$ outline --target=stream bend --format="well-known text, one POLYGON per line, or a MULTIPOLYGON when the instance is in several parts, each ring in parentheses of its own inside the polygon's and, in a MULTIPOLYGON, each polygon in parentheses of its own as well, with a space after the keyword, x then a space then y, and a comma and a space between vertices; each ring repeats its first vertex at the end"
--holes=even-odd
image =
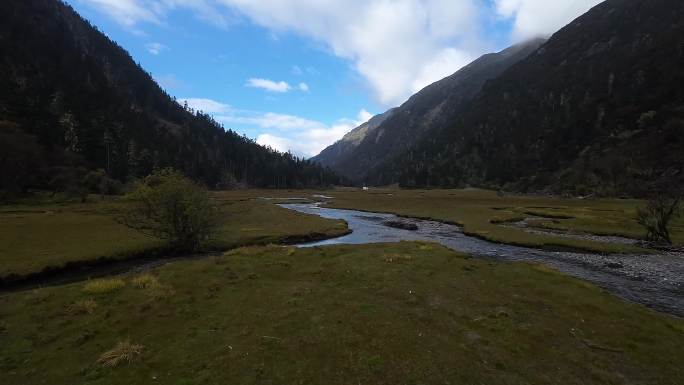
POLYGON ((527 261, 546 264, 566 274, 589 281, 626 300, 643 304, 656 310, 684 317, 684 255, 680 253, 666 253, 638 255, 632 254, 605 255, 586 253, 549 251, 496 243, 465 235, 459 226, 433 221, 410 218, 400 218, 392 214, 367 212, 323 207, 320 203, 289 203, 278 205, 284 208, 331 219, 341 219, 347 222, 351 233, 337 238, 296 245, 300 247, 312 247, 337 244, 362 244, 407 241, 427 241, 439 243, 448 248, 471 255, 502 261, 527 261), (387 221, 401 221, 414 224, 418 230, 409 230, 386 226, 387 221))

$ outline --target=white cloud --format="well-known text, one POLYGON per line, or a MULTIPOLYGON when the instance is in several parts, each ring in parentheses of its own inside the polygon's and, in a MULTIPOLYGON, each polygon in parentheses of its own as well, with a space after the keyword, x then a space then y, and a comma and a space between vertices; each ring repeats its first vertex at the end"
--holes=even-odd
MULTIPOLYGON (((315 41, 331 53, 352 63, 352 68, 361 75, 380 103, 387 106, 399 104, 420 88, 456 71, 468 62, 483 53, 500 47, 488 43, 482 29, 493 16, 513 20, 512 40, 517 41, 537 35, 548 35, 602 0, 319 0, 80 0, 94 5, 108 13, 121 24, 129 26, 139 23, 163 23, 170 11, 181 8, 190 9, 199 18, 220 26, 226 26, 233 18, 242 18, 266 29, 271 34, 293 33, 315 41)), ((278 92, 291 90, 286 82, 263 83, 265 89, 278 92)), ((294 67, 291 71, 296 75, 303 73, 302 68, 294 67)))
POLYGON ((501 16, 507 18, 513 18, 514 27, 512 32, 514 40, 520 40, 537 36, 548 36, 569 23, 574 19, 587 11, 592 7, 604 0, 570 0, 560 1, 538 0, 495 0, 496 12, 501 16))
MULTIPOLYGON (((271 132, 260 134, 257 138, 257 143, 269 146, 280 151, 290 151, 294 154, 308 158, 316 155, 324 149, 338 140, 354 128, 369 120, 373 115, 364 109, 359 112, 357 119, 341 119, 329 126, 319 122, 303 119, 302 122, 305 123, 302 127, 297 127, 289 124, 284 126, 276 123, 269 125, 277 130, 275 133, 271 132)), ((275 122, 280 122, 282 119, 275 119, 275 122)))
POLYGON ((230 19, 222 9, 224 7, 217 7, 217 0, 79 0, 80 2, 89 4, 107 14, 123 26, 127 27, 131 27, 141 22, 148 22, 156 24, 162 24, 167 13, 174 10, 183 8, 192 10, 197 18, 219 27, 226 28, 230 23, 230 19))
MULTIPOLYGON (((381 103, 389 105, 400 103, 412 93, 417 78, 437 80, 437 76, 428 76, 427 66, 442 57, 445 49, 457 46, 466 46, 473 39, 479 19, 479 0, 401 0, 392 2, 385 0, 350 0, 344 1, 322 0, 218 0, 244 15, 254 23, 275 31, 291 31, 322 42, 337 56, 351 60, 355 68, 367 81, 381 103)), ((463 62, 444 62, 445 66, 454 65, 444 70, 452 73, 459 69, 463 62)), ((467 56, 471 57, 480 52, 475 52, 467 56)))
POLYGON ((293 115, 268 112, 259 112, 242 110, 234 108, 228 104, 205 98, 181 98, 178 103, 187 103, 189 107, 213 115, 215 119, 229 128, 239 131, 258 132, 254 135, 259 144, 266 145, 283 152, 290 151, 296 155, 309 158, 316 155, 326 147, 340 139, 352 129, 369 120, 373 115, 364 109, 360 110, 356 119, 341 119, 329 125, 322 122, 293 115))
POLYGON ((303 83, 299 83, 298 87, 300 91, 307 92, 310 90, 309 86, 305 83, 301 82, 303 83))
MULTIPOLYGON (((124 25, 131 25, 137 22, 162 22, 169 11, 183 7, 193 10, 198 17, 207 19, 210 14, 228 20, 232 17, 240 16, 276 34, 291 32, 316 41, 335 55, 351 61, 354 69, 366 79, 370 88, 382 104, 391 105, 397 104, 409 97, 415 87, 416 79, 421 78, 421 83, 438 79, 437 74, 430 76, 428 66, 443 57, 445 49, 453 49, 473 57, 483 51, 483 47, 474 48, 483 0, 235 0, 80 0, 92 3, 110 14, 124 25)), ((443 61, 444 66, 440 73, 453 73, 463 64, 458 61, 443 61)), ((282 82, 267 85, 272 91, 283 92, 289 90, 282 82)), ((220 20, 211 22, 219 25, 227 23, 220 20)))
POLYGON ((156 56, 165 51, 169 50, 169 48, 165 45, 160 43, 154 42, 153 43, 149 43, 145 45, 145 47, 149 53, 156 56))
POLYGON ((249 78, 246 84, 247 87, 258 88, 273 92, 283 93, 291 90, 291 86, 287 82, 281 81, 277 82, 272 80, 259 78, 249 78))
POLYGON ((275 129, 282 132, 287 131, 295 132, 319 129, 326 127, 323 123, 291 115, 272 113, 251 113, 243 111, 239 111, 235 114, 229 115, 218 115, 217 119, 226 123, 234 123, 256 127, 264 129, 275 129))
POLYGON ((225 114, 229 113, 232 109, 230 105, 218 102, 210 99, 200 98, 186 98, 177 100, 180 104, 187 103, 189 107, 193 108, 193 109, 198 111, 202 111, 208 114, 225 114))
POLYGON ((160 20, 156 7, 151 9, 147 7, 146 1, 136 0, 80 0, 83 2, 88 3, 107 13, 111 17, 124 26, 130 27, 140 22, 149 22, 159 24, 160 20))
POLYGON ((429 85, 454 73, 454 68, 461 68, 474 60, 473 56, 466 52, 447 47, 434 57, 431 61, 426 63, 418 74, 412 84, 411 89, 413 93, 417 92, 429 85))
POLYGON ((289 147, 290 147, 287 139, 280 137, 274 136, 270 134, 260 134, 256 139, 257 143, 263 146, 269 147, 278 151, 282 152, 286 152, 291 151, 289 147))
MULTIPOLYGON (((364 120, 341 119, 329 126, 322 123, 304 119, 302 120, 308 122, 304 127, 296 129, 289 124, 278 129, 278 123, 270 124, 272 128, 276 128, 276 132, 269 132, 263 133, 257 136, 257 143, 265 146, 269 146, 279 151, 284 152, 289 151, 296 155, 308 158, 316 155, 327 147, 343 137, 346 133, 366 121, 364 120)), ((367 111, 363 110, 359 114, 359 119, 363 119, 371 115, 367 111)))
POLYGON ((363 108, 360 112, 359 110, 358 118, 357 116, 358 121, 356 125, 357 126, 361 124, 369 121, 374 115, 364 109, 363 108))
MULTIPOLYGON (((438 76, 428 76, 427 66, 440 58, 446 48, 469 53, 468 57, 473 58, 484 50, 480 45, 475 43, 482 10, 485 6, 481 0, 396 0, 349 0, 345 1, 323 0, 274 0, 270 1, 238 0, 218 0, 237 10, 255 23, 264 27, 284 31, 292 31, 324 43, 335 55, 352 61, 356 71, 363 76, 379 101, 385 105, 395 105, 401 103, 414 91, 416 79, 422 76, 423 82, 438 80, 438 76)), ((454 65, 445 69, 449 75, 459 69, 463 63, 453 61, 445 64, 454 65)))

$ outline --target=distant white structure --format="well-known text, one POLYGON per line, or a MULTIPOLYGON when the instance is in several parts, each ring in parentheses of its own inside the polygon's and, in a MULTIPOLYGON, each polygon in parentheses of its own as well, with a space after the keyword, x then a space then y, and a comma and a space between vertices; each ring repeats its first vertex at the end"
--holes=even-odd
POLYGON ((363 191, 367 191, 370 189, 366 186, 363 186, 362 190, 363 188, 363 191))

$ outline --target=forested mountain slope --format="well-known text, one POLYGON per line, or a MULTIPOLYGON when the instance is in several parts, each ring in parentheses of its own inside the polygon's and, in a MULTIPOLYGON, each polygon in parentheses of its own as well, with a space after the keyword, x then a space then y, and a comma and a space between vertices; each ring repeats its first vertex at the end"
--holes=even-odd
POLYGON ((385 163, 366 178, 366 182, 381 184, 398 182, 405 186, 488 186, 520 191, 544 191, 614 195, 645 195, 682 188, 684 179, 684 2, 677 0, 608 0, 594 8, 558 32, 535 53, 486 84, 464 112, 450 121, 447 129, 433 130, 409 150, 385 163))
POLYGON ((395 109, 391 109, 382 114, 379 114, 373 117, 368 121, 355 128, 338 141, 324 149, 321 153, 310 159, 313 161, 336 170, 348 178, 353 179, 355 175, 344 172, 348 170, 339 168, 340 163, 347 161, 349 157, 353 155, 355 150, 364 140, 367 136, 373 134, 377 128, 381 126, 394 113, 395 109))
POLYGON ((102 168, 112 177, 120 180, 148 174, 155 167, 174 167, 212 187, 238 182, 261 187, 295 187, 314 186, 340 182, 333 173, 313 163, 267 149, 231 131, 226 131, 208 115, 182 107, 158 86, 149 74, 136 64, 127 52, 83 19, 69 6, 58 0, 3 0, 0 4, 0 190, 54 187, 81 177, 85 170, 102 168))
POLYGON ((373 169, 407 150, 429 130, 443 128, 457 117, 487 81, 496 77, 506 69, 534 52, 545 40, 535 39, 509 48, 501 52, 484 55, 452 75, 428 86, 413 96, 401 106, 375 117, 376 123, 367 131, 365 124, 351 132, 350 136, 357 136, 355 131, 360 130, 365 134, 352 146, 348 145, 349 140, 346 138, 324 150, 321 154, 313 159, 331 167, 340 173, 357 182, 365 179, 373 169))

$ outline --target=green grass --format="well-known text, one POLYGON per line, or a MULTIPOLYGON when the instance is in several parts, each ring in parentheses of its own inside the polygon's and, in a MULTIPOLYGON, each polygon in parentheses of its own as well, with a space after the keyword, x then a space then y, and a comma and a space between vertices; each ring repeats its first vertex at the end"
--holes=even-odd
MULTIPOLYGON (((605 252, 645 252, 637 247, 529 233, 515 228, 501 226, 496 223, 535 215, 548 218, 535 221, 534 225, 543 228, 640 238, 645 234, 632 217, 641 201, 609 199, 586 200, 524 196, 497 196, 495 192, 480 190, 416 190, 376 189, 366 192, 350 189, 327 190, 321 194, 333 196, 332 207, 378 211, 458 223, 462 225, 467 233, 493 241, 540 248, 566 248, 605 252)), ((22 205, 0 206, 0 278, 16 273, 21 275, 38 272, 47 267, 62 266, 67 263, 107 257, 126 258, 160 249, 166 244, 161 240, 145 236, 118 223, 115 216, 122 203, 116 200, 101 201, 96 197, 91 197, 89 204, 72 203, 58 204, 45 199, 22 205)), ((242 245, 276 243, 295 237, 340 235, 346 231, 344 223, 296 213, 276 206, 276 201, 254 200, 259 197, 283 198, 302 197, 309 198, 321 192, 296 190, 241 190, 213 194, 224 214, 224 222, 216 238, 210 246, 217 249, 228 249, 242 245)), ((675 222, 673 237, 676 244, 684 245, 684 217, 675 222)))
POLYGON ((212 259, 174 262, 151 272, 153 285, 137 285, 140 275, 122 277, 127 285, 116 291, 94 294, 84 291, 85 282, 0 296, 0 383, 5 384, 243 384, 636 384, 679 384, 684 376, 684 322, 620 300, 587 283, 536 265, 496 263, 462 256, 437 245, 422 243, 404 243, 300 249, 276 246, 241 248, 212 259), (169 289, 167 296, 150 296, 150 288, 161 284, 169 289), (77 303, 88 311, 70 311, 77 303), (107 365, 107 359, 116 359, 116 366, 107 365))
POLYGON ((122 257, 143 252, 161 247, 164 243, 159 240, 145 236, 116 222, 112 216, 106 214, 101 206, 93 204, 74 204, 60 207, 44 206, 27 208, 5 207, 0 208, 0 277, 16 274, 26 274, 40 271, 48 266, 60 266, 70 262, 94 259, 101 257, 122 257))
MULTIPOLYGON (((93 201, 89 203, 44 204, 0 206, 0 278, 13 274, 22 275, 39 272, 47 267, 59 267, 71 262, 94 260, 101 257, 126 258, 161 249, 165 246, 165 241, 143 235, 117 222, 116 215, 124 203, 117 201, 93 201)), ((210 248, 224 249, 251 244, 263 244, 285 240, 289 237, 313 235, 326 236, 342 234, 348 230, 343 222, 300 214, 278 207, 271 202, 250 200, 240 197, 218 197, 224 222, 210 248)))
MULTIPOLYGON (((551 218, 537 222, 540 227, 605 235, 618 235, 639 239, 645 234, 634 219, 636 208, 644 202, 636 200, 602 199, 587 200, 529 196, 499 196, 493 191, 471 189, 465 190, 417 190, 375 189, 367 192, 347 190, 326 193, 334 197, 331 207, 385 212, 457 223, 463 226, 466 233, 497 242, 540 248, 561 248, 580 249, 599 252, 644 252, 645 250, 632 246, 528 233, 519 229, 501 226, 497 223, 537 215, 551 218)), ((684 245, 684 218, 680 218, 673 224, 673 239, 676 244, 684 245)))
MULTIPOLYGON (((278 206, 273 202, 231 197, 226 194, 217 194, 217 200, 221 203, 223 213, 225 213, 224 222, 214 243, 215 247, 226 249, 241 245, 276 243, 286 240, 290 237, 311 236, 311 235, 324 236, 341 235, 348 231, 346 224, 342 221, 331 220, 295 212, 278 206)), ((251 193, 253 197, 259 194, 251 193)))

